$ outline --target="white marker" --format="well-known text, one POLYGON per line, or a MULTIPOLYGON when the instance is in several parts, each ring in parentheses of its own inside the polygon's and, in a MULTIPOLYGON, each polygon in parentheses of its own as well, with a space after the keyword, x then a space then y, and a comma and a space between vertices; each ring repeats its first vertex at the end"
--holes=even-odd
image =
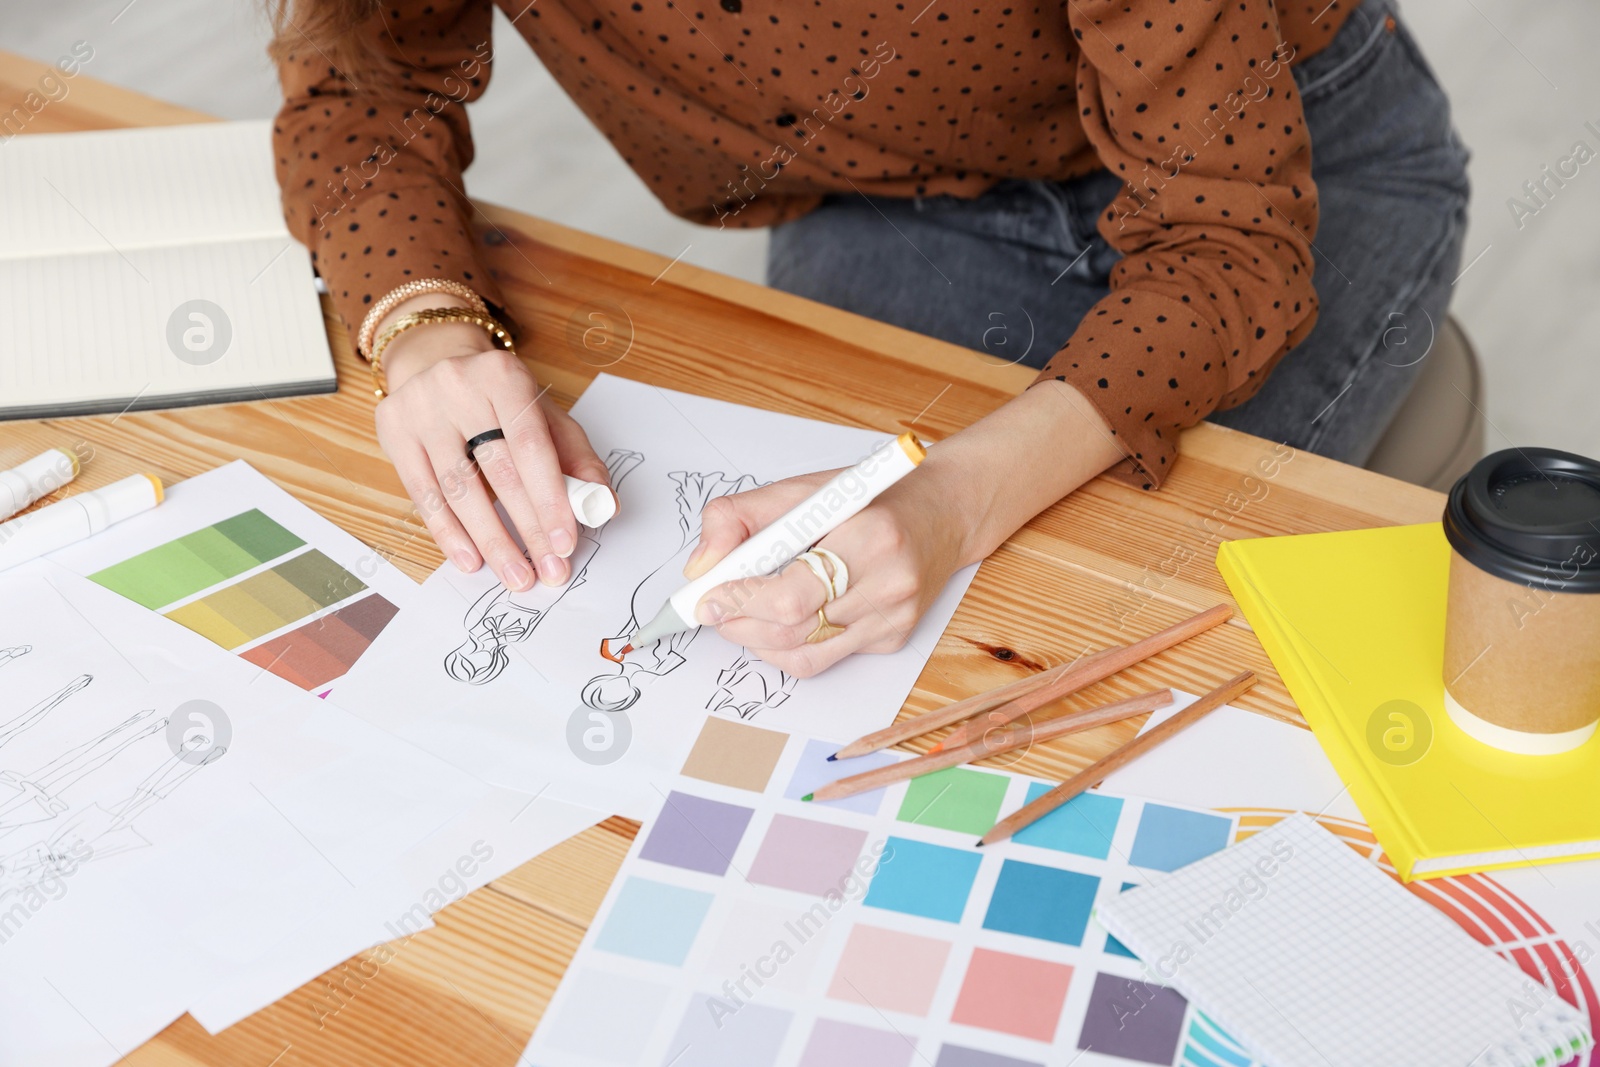
POLYGON ((780 569, 866 507, 878 495, 916 468, 926 456, 925 448, 912 433, 905 433, 877 448, 857 464, 840 472, 812 495, 764 529, 748 538, 710 569, 672 594, 654 619, 634 633, 626 646, 613 655, 602 642, 602 655, 617 661, 634 649, 648 645, 668 635, 697 626, 694 613, 701 599, 712 589, 727 582, 767 575, 780 569))
POLYGON ((564 476, 569 503, 579 523, 592 528, 599 527, 608 521, 616 514, 617 506, 616 498, 608 487, 599 483, 583 481, 570 476, 564 476))
POLYGON ((79 461, 75 454, 64 449, 50 449, 14 468, 0 472, 0 520, 6 519, 73 480, 80 471, 79 461))
POLYGON ((96 490, 80 493, 19 518, 0 525, 0 570, 8 569, 65 546, 85 539, 117 522, 153 508, 164 499, 162 482, 153 475, 136 474, 96 490))

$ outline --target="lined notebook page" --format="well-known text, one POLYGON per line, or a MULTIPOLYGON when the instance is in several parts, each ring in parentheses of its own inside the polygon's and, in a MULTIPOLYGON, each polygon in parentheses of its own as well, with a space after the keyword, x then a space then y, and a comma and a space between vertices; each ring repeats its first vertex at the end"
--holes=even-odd
POLYGON ((0 284, 8 311, 0 319, 0 418, 40 417, 255 399, 333 390, 336 381, 308 251, 286 232, 272 165, 269 122, 246 122, 16 137, 0 153, 0 185, 8 195, 8 210, 0 215, 0 284))
POLYGON ((1160 881, 1122 894, 1097 910, 1096 919, 1146 963, 1150 981, 1176 988, 1272 1067, 1325 1067, 1349 1064, 1404 1064, 1419 1067, 1494 1067, 1561 1064, 1593 1042, 1584 1017, 1552 992, 1531 982, 1520 969, 1482 946, 1441 913, 1420 900, 1302 813, 1223 851, 1199 861, 1160 881))
POLYGON ((24 136, 11 139, 0 154, 0 188, 6 189, 8 209, 0 215, 0 258, 86 253, 287 235, 280 208, 267 120, 24 136))
MULTIPOLYGON (((0 325, 0 399, 16 417, 121 409, 132 401, 144 408, 177 398, 204 396, 209 402, 262 399, 319 382, 327 367, 327 340, 307 255, 288 235, 269 239, 22 260, 0 260, 0 290, 20 308, 47 309, 49 313, 6 316, 0 325), (225 309, 231 334, 226 351, 214 362, 197 365, 177 358, 165 340, 170 310, 199 295, 225 309), (88 394, 85 374, 92 375, 93 395, 88 394)), ((185 319, 186 330, 199 325, 185 319)))

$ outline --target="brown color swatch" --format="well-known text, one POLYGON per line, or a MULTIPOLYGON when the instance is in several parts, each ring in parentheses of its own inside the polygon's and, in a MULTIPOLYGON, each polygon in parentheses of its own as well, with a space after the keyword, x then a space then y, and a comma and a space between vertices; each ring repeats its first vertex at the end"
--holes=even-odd
POLYGON ((788 738, 787 734, 715 717, 708 717, 682 769, 683 774, 706 781, 759 793, 764 791, 788 738))

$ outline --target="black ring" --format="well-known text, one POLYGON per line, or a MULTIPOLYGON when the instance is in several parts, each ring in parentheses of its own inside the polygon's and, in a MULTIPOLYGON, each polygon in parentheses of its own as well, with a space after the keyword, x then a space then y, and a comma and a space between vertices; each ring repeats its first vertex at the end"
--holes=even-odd
POLYGON ((505 432, 498 427, 479 434, 466 441, 465 448, 469 461, 475 461, 474 453, 477 448, 492 441, 505 439, 505 432))

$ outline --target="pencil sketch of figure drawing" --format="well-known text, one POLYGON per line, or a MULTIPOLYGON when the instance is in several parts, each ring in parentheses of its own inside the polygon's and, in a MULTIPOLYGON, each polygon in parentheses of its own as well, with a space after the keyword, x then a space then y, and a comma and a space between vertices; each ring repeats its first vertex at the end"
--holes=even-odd
POLYGON ((33 650, 31 645, 20 645, 12 647, 0 649, 0 667, 3 667, 27 654, 33 650))
MULTIPOLYGON (((731 479, 722 472, 703 473, 673 472, 669 476, 676 488, 680 541, 673 554, 638 583, 630 600, 630 613, 620 632, 601 647, 620 647, 683 584, 682 569, 692 546, 699 541, 703 509, 712 499, 753 489, 761 484, 750 474, 731 479)), ((698 626, 668 636, 648 647, 636 649, 617 666, 590 679, 581 690, 582 703, 595 710, 612 713, 632 707, 642 694, 638 676, 665 676, 686 662, 684 654, 701 630, 698 626)), ((792 690, 795 680, 741 650, 734 664, 719 674, 718 691, 707 706, 713 710, 732 710, 747 719, 761 708, 782 703, 792 690)))
POLYGON ((39 723, 69 697, 88 686, 93 680, 92 675, 85 674, 79 676, 63 688, 7 722, 0 725, 0 749, 11 740, 39 723))
MULTIPOLYGON (((573 572, 570 582, 556 590, 541 584, 519 594, 498 585, 481 595, 469 608, 464 619, 466 639, 445 657, 445 672, 455 680, 476 686, 490 683, 500 675, 509 660, 510 646, 527 640, 541 622, 567 593, 582 585, 600 542, 601 532, 580 526, 577 546, 568 560, 573 572)), ((612 488, 618 490, 626 477, 645 460, 643 453, 617 448, 606 457, 612 488)))
MULTIPOLYGON (((126 799, 106 805, 94 803, 73 814, 48 837, 0 857, 0 903, 10 896, 39 886, 49 878, 73 874, 78 865, 92 860, 101 861, 151 844, 136 828, 136 818, 169 796, 197 771, 221 758, 227 751, 225 746, 210 747, 210 738, 198 734, 190 738, 134 787, 126 799), (203 750, 204 757, 193 758, 203 750)), ((154 729, 164 731, 169 719, 161 718, 154 729)))
POLYGON ((0 770, 0 838, 21 826, 52 820, 70 808, 62 794, 84 778, 104 766, 135 743, 164 729, 168 719, 152 720, 154 709, 136 713, 117 725, 67 751, 30 773, 0 770))

